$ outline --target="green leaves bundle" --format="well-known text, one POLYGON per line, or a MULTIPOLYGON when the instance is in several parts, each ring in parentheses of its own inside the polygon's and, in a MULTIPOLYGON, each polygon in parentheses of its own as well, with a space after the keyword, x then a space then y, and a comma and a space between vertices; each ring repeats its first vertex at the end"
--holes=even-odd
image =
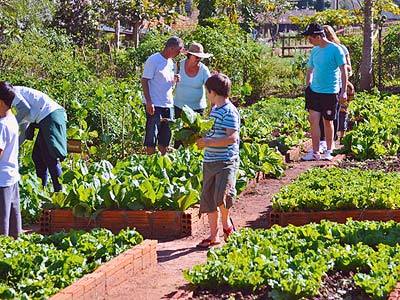
POLYGON ((175 127, 175 139, 181 141, 185 147, 186 146, 194 144, 196 140, 204 136, 213 126, 214 120, 210 119, 206 119, 186 105, 184 105, 182 109, 181 119, 176 122, 175 127))

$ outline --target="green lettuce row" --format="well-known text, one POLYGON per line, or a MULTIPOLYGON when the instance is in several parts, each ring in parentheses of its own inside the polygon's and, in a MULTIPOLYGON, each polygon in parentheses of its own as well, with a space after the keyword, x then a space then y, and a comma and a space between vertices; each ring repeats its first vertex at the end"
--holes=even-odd
POLYGON ((378 158, 389 155, 396 155, 400 149, 400 140, 399 136, 400 130, 400 121, 398 117, 400 113, 400 98, 398 95, 384 96, 377 94, 373 95, 362 93, 356 96, 356 99, 350 104, 349 108, 351 119, 354 123, 352 130, 348 132, 343 141, 345 153, 353 155, 357 160, 361 160, 374 158, 378 158))
POLYGON ((292 183, 282 188, 274 197, 272 201, 272 206, 274 210, 283 212, 304 211, 318 211, 337 210, 360 209, 400 209, 400 173, 387 173, 378 171, 355 169, 342 169, 334 167, 335 168, 318 168, 312 169, 302 174, 292 183))
POLYGON ((193 268, 184 272, 185 278, 193 284, 206 288, 215 288, 219 286, 228 286, 234 289, 251 289, 255 291, 266 286, 270 287, 269 297, 277 300, 298 299, 316 296, 321 285, 324 275, 331 270, 352 270, 356 272, 353 278, 356 284, 364 290, 373 299, 385 299, 400 279, 400 224, 393 222, 356 222, 349 219, 346 224, 340 224, 324 221, 319 224, 311 224, 300 227, 291 226, 285 227, 274 226, 269 230, 260 230, 244 229, 230 238, 228 242, 223 248, 209 250, 207 263, 193 268))
POLYGON ((37 234, 21 235, 17 240, 4 236, 0 236, 0 299, 45 299, 71 284, 84 275, 92 272, 100 265, 135 245, 140 244, 144 238, 136 231, 128 228, 115 235, 111 231, 104 229, 95 229, 90 232, 78 231, 62 232, 47 236, 37 234))

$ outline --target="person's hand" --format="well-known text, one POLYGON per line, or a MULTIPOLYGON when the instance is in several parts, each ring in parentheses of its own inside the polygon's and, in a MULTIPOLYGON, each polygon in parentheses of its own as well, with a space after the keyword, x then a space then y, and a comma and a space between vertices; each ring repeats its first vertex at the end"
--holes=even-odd
POLYGON ((341 100, 346 101, 347 99, 347 94, 345 90, 343 91, 341 91, 339 95, 339 100, 341 100))
POLYGON ((154 105, 151 103, 146 103, 146 112, 150 115, 154 115, 154 110, 155 112, 154 105))
POLYGON ((175 74, 174 77, 174 82, 175 84, 179 82, 180 82, 181 78, 182 77, 178 74, 175 74))
POLYGON ((208 139, 206 138, 201 138, 197 140, 196 143, 198 148, 201 149, 205 148, 207 145, 207 143, 208 139))

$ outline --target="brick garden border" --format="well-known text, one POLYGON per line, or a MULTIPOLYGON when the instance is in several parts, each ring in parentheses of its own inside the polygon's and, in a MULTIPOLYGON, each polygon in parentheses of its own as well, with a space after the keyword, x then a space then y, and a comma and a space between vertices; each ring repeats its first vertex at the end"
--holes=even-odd
POLYGON ((389 294, 388 300, 400 300, 400 281, 396 286, 394 290, 389 294))
POLYGON ((40 232, 43 234, 48 234, 64 230, 76 229, 89 230, 98 227, 105 228, 117 233, 121 230, 127 227, 135 228, 146 238, 160 239, 179 238, 192 235, 198 228, 200 221, 196 208, 192 208, 186 211, 151 211, 109 210, 105 210, 101 212, 94 218, 75 217, 70 209, 64 209, 44 210, 39 222, 40 226, 40 232))
POLYGON ((366 210, 321 211, 309 212, 282 212, 270 211, 268 215, 268 225, 269 227, 275 224, 282 226, 286 226, 290 224, 297 226, 305 225, 314 222, 319 222, 322 220, 328 220, 340 223, 345 223, 348 217, 359 221, 367 220, 374 221, 388 221, 393 220, 400 223, 400 210, 372 210, 366 210))
POLYGON ((140 244, 135 246, 107 262, 102 265, 92 273, 84 276, 66 288, 61 290, 50 298, 50 300, 67 300, 83 299, 87 300, 96 299, 104 299, 111 290, 115 287, 130 279, 132 276, 140 274, 145 270, 155 267, 157 263, 157 254, 156 249, 157 245, 157 241, 153 240, 145 240, 140 244))

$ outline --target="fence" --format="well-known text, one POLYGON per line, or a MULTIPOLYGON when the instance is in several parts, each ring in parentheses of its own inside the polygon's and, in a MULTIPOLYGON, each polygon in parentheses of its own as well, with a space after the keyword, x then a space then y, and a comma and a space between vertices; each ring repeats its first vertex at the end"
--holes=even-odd
POLYGON ((302 36, 298 36, 281 34, 279 38, 281 45, 281 51, 280 56, 283 57, 293 57, 295 54, 300 53, 305 53, 309 52, 312 48, 313 47, 308 41, 308 39, 302 36))

